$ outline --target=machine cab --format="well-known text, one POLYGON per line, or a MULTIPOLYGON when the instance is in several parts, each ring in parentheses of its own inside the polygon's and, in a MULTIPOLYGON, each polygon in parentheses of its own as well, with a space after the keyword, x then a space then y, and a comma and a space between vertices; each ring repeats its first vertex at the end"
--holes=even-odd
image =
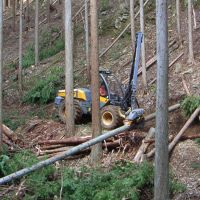
POLYGON ((100 95, 103 96, 107 96, 109 100, 112 105, 120 106, 121 100, 123 99, 124 93, 123 89, 122 89, 121 85, 115 76, 109 71, 106 71, 102 70, 98 73, 100 73, 100 95))

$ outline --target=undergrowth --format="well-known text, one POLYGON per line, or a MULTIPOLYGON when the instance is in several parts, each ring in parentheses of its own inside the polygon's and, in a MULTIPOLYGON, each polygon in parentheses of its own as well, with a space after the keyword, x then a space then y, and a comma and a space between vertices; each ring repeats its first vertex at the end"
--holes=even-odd
POLYGON ((186 116, 190 116, 199 106, 200 108, 200 96, 189 96, 185 98, 181 103, 181 107, 183 111, 186 116))
POLYGON ((48 73, 41 79, 37 80, 33 87, 29 89, 27 93, 25 94, 23 98, 23 102, 31 103, 35 103, 44 104, 48 103, 54 99, 59 88, 63 83, 63 78, 64 72, 63 68, 57 67, 55 67, 48 71, 48 73))
MULTIPOLYGON (((144 190, 149 192, 148 196, 152 196, 153 180, 153 168, 152 164, 146 162, 139 165, 133 164, 129 162, 120 161, 115 163, 109 170, 97 169, 81 168, 78 173, 75 171, 66 167, 56 168, 49 166, 41 169, 28 175, 23 179, 25 188, 23 194, 20 199, 28 200, 32 199, 37 200, 42 199, 46 199, 50 200, 60 196, 60 190, 62 186, 62 199, 77 200, 119 200, 124 199, 137 200, 141 198, 141 196, 145 197, 146 192, 143 192, 144 190)), ((38 160, 35 155, 28 151, 23 151, 15 154, 13 157, 3 156, 0 157, 0 173, 1 177, 7 175, 23 168, 28 167, 39 161, 38 160)), ((183 189, 181 185, 173 181, 170 188, 171 190, 171 194, 183 191, 183 189)), ((20 184, 19 180, 15 180, 12 184, 20 184)), ((10 199, 5 196, 3 200, 10 199)))
MULTIPOLYGON (((54 55, 58 53, 63 50, 64 50, 65 44, 60 32, 59 29, 55 28, 52 28, 52 29, 48 31, 44 31, 41 33, 41 37, 39 39, 39 57, 40 61, 41 61, 54 55), (56 38, 55 36, 56 34, 56 38)), ((35 55, 34 44, 30 44, 26 49, 24 54, 22 58, 22 66, 23 68, 27 68, 35 64, 35 55)), ((9 68, 16 67, 17 63, 10 63, 8 66, 9 68)))

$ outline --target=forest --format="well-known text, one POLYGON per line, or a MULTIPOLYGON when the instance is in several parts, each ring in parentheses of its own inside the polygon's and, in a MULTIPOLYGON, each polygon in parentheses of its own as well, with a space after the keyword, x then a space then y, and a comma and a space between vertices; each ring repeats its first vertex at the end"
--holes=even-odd
POLYGON ((0 191, 0 199, 5 200, 19 199, 28 200, 131 200, 165 200, 169 199, 178 200, 195 200, 200 199, 200 14, 200 0, 78 0, 1 0, 0 5, 0 191))

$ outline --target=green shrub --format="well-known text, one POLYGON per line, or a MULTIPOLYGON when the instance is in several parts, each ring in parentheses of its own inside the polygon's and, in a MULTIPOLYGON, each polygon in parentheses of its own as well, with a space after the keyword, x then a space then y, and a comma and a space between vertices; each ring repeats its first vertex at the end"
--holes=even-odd
POLYGON ((196 142, 200 147, 200 138, 198 138, 197 137, 196 142))
POLYGON ((19 110, 15 109, 17 110, 11 110, 13 111, 6 112, 6 110, 3 110, 3 114, 4 118, 3 119, 3 123, 5 124, 14 131, 20 126, 24 125, 26 120, 26 118, 20 114, 19 110))
MULTIPOLYGON (((45 167, 26 176, 25 184, 26 188, 24 200, 35 199, 33 200, 48 199, 54 199, 54 197, 60 195, 60 189, 62 186, 62 199, 77 200, 117 200, 125 199, 138 200, 144 195, 143 190, 148 191, 148 196, 152 196, 153 182, 153 166, 149 163, 143 163, 139 165, 133 164, 129 162, 118 162, 108 170, 98 169, 92 169, 84 168, 80 169, 80 173, 77 173, 73 170, 66 168, 56 169, 52 166, 45 167)), ((5 159, 3 166, 4 170, 3 174, 6 175, 14 172, 25 167, 28 167, 39 161, 31 152, 23 151, 16 154, 10 159, 5 159)), ((182 191, 183 186, 175 182, 170 185, 171 191, 174 193, 182 191)), ((14 182, 18 184, 18 181, 14 182)))
POLYGON ((197 108, 200 106, 200 97, 198 96, 189 96, 185 98, 181 103, 181 107, 183 111, 186 116, 190 116, 195 110, 197 108))
MULTIPOLYGON (((60 186, 59 182, 55 180, 55 168, 52 166, 48 166, 32 173, 26 177, 25 186, 26 184, 26 191, 25 195, 23 199, 27 199, 25 200, 32 199, 52 199, 53 195, 55 194, 59 194, 60 186)), ((26 167, 29 167, 39 161, 35 155, 29 151, 22 151, 18 153, 17 153, 11 158, 7 157, 4 163, 4 170, 1 170, 1 166, 0 168, 1 176, 4 175, 4 176, 19 170, 26 167)), ((18 183, 18 180, 13 182, 18 183)), ((7 197, 3 198, 6 199, 7 197)))
POLYGON ((109 4, 109 0, 100 0, 100 9, 101 11, 105 11, 109 9, 110 8, 109 4))
MULTIPOLYGON (((63 50, 64 50, 65 46, 64 40, 60 35, 56 40, 52 41, 52 37, 55 33, 58 34, 59 34, 59 30, 57 28, 53 28, 48 32, 46 32, 46 31, 42 33, 40 38, 39 41, 39 57, 40 61, 41 61, 54 55, 63 50)), ((35 58, 34 45, 32 44, 28 46, 23 56, 22 63, 23 68, 25 68, 29 67, 35 63, 35 58)))
POLYGON ((63 78, 62 78, 64 73, 63 70, 63 68, 54 68, 50 70, 50 71, 46 76, 38 81, 34 84, 33 88, 28 91, 23 98, 23 102, 34 103, 46 104, 54 99, 57 91, 62 84, 63 82, 63 78))

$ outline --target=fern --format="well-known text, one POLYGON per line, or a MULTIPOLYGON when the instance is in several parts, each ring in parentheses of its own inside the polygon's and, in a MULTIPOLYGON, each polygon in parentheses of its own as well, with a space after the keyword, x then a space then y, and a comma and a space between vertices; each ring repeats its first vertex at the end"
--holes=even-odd
POLYGON ((62 75, 63 77, 63 69, 61 68, 54 68, 53 70, 52 68, 45 78, 41 79, 35 83, 34 87, 28 91, 25 95, 23 99, 23 102, 34 103, 46 104, 54 99, 57 91, 62 84, 63 82, 62 75))
POLYGON ((198 96, 188 96, 190 97, 186 97, 181 104, 181 107, 183 111, 186 116, 190 116, 195 110, 197 108, 200 106, 200 97, 198 96))

